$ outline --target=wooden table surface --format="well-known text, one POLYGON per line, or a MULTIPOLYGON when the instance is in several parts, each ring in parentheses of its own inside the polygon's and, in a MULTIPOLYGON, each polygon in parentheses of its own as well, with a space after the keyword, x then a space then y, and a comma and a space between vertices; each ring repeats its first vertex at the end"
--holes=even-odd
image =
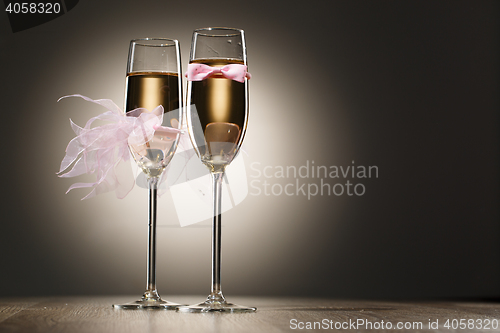
MULTIPOLYGON (((229 301, 258 308, 257 312, 240 314, 220 313, 196 314, 162 310, 117 310, 112 308, 112 303, 132 301, 135 297, 69 297, 11 298, 0 298, 0 332, 69 332, 73 333, 88 332, 96 333, 127 332, 190 332, 287 332, 310 331, 307 327, 314 328, 315 322, 317 331, 336 331, 357 332, 361 331, 388 332, 406 331, 411 332, 500 332, 500 303, 478 302, 406 302, 356 301, 301 298, 229 297, 229 301), (408 328, 397 329, 398 322, 408 328), (388 323, 392 324, 392 329, 387 328, 388 323)), ((190 304, 203 300, 203 296, 170 296, 168 300, 190 304)))

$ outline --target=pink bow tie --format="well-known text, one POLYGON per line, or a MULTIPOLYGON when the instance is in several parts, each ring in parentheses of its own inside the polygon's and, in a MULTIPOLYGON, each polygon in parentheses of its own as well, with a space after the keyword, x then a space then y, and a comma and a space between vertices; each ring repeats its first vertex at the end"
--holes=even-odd
POLYGON ((201 81, 205 79, 213 76, 216 74, 222 74, 225 78, 237 81, 243 83, 245 78, 250 79, 251 77, 250 73, 247 72, 247 66, 240 64, 232 64, 226 65, 222 67, 214 67, 203 64, 196 63, 188 64, 188 69, 185 75, 189 81, 201 81))

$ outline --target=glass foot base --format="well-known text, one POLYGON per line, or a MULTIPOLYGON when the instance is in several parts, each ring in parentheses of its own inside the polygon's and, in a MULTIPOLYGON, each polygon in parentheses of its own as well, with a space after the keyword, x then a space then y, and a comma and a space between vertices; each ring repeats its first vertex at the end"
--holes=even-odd
POLYGON ((179 304, 170 302, 161 299, 157 300, 138 300, 133 302, 122 304, 113 304, 113 308, 118 309, 135 310, 139 309, 164 310, 174 310, 183 305, 179 304))
POLYGON ((193 305, 186 306, 182 306, 178 307, 178 311, 181 312, 201 313, 210 312, 229 312, 233 313, 240 312, 255 312, 257 309, 254 307, 247 307, 225 302, 212 302, 208 300, 205 302, 193 305))

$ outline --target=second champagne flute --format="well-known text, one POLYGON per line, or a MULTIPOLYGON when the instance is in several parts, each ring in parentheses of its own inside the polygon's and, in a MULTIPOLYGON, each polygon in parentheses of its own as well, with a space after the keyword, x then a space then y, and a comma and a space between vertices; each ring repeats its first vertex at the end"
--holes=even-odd
POLYGON ((203 164, 210 170, 213 182, 213 201, 212 260, 212 284, 211 291, 206 301, 195 305, 179 307, 180 312, 210 312, 214 311, 229 312, 254 312, 256 308, 237 305, 226 302, 222 292, 220 281, 221 263, 221 208, 222 182, 226 168, 238 153, 245 134, 248 116, 248 80, 250 76, 247 70, 245 39, 243 30, 228 28, 206 28, 195 30, 193 35, 188 73, 187 119, 192 143, 203 164))
POLYGON ((172 158, 176 149, 180 134, 179 128, 182 121, 182 102, 180 48, 177 40, 161 38, 147 38, 131 40, 127 67, 126 90, 126 101, 125 105, 127 116, 139 117, 142 113, 155 111, 160 113, 148 115, 150 119, 156 116, 161 117, 161 104, 164 110, 162 126, 155 126, 154 134, 149 138, 146 127, 137 127, 138 137, 144 136, 143 140, 138 143, 129 142, 129 148, 137 164, 146 175, 149 189, 149 218, 147 280, 146 290, 140 300, 125 304, 116 304, 112 307, 124 309, 176 309, 180 304, 164 301, 159 295, 156 286, 156 231, 157 189, 161 175, 172 158))

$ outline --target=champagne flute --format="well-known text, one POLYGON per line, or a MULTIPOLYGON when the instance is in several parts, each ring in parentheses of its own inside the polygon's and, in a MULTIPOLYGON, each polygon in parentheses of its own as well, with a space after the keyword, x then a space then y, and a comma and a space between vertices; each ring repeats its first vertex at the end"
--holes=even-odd
POLYGON ((246 71, 247 65, 244 31, 239 29, 227 28, 202 28, 194 31, 193 35, 188 72, 187 119, 191 139, 197 154, 203 163, 210 170, 213 182, 213 200, 212 259, 212 282, 211 291, 206 301, 195 305, 178 307, 180 312, 209 312, 213 311, 230 312, 247 312, 256 311, 256 308, 236 305, 226 302, 221 289, 220 279, 221 265, 221 205, 222 183, 226 167, 230 164, 240 149, 246 130, 248 115, 248 80, 250 76, 246 71), (233 72, 238 72, 233 78, 228 78, 233 72))
POLYGON ((157 190, 161 176, 174 154, 180 134, 174 130, 168 128, 179 129, 182 121, 182 80, 180 75, 181 67, 179 42, 173 39, 157 38, 133 39, 130 44, 126 80, 126 97, 125 108, 128 116, 139 117, 142 113, 154 111, 161 112, 160 104, 164 110, 162 126, 156 128, 153 136, 149 141, 145 139, 140 143, 129 141, 129 148, 136 162, 145 174, 147 178, 149 193, 149 216, 147 281, 146 290, 140 300, 124 304, 116 304, 112 307, 123 309, 176 309, 179 305, 162 299, 158 293, 156 286, 156 230, 157 190))

